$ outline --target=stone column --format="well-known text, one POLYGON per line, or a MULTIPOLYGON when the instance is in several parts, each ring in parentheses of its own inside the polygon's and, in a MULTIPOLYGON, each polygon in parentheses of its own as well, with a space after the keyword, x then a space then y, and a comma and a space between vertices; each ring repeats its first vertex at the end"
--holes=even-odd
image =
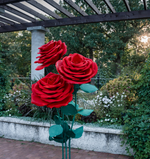
POLYGON ((44 44, 45 44, 45 35, 46 29, 44 27, 40 26, 35 26, 37 27, 28 27, 27 29, 29 32, 30 30, 32 34, 31 45, 31 80, 38 80, 43 77, 44 77, 44 69, 40 70, 36 71, 38 70, 35 70, 36 68, 39 64, 33 62, 37 60, 36 57, 40 54, 36 54, 40 51, 39 50, 38 48, 44 44))

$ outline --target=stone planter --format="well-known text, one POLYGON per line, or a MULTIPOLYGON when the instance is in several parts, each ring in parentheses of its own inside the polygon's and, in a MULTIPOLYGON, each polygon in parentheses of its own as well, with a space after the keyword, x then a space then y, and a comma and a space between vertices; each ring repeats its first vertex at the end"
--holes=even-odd
MULTIPOLYGON (((121 147, 121 142, 122 140, 120 136, 122 135, 121 130, 96 127, 90 127, 84 126, 84 131, 83 136, 79 139, 72 139, 71 142, 71 147, 74 148, 78 148, 86 150, 90 150, 94 151, 105 152, 115 154, 120 154, 127 155, 125 150, 125 146, 121 147)), ((38 142, 57 146, 61 146, 62 145, 53 141, 49 141, 49 130, 50 124, 48 123, 38 122, 34 122, 26 121, 21 119, 8 117, 0 117, 0 136, 2 136, 5 138, 20 140, 29 141, 34 141, 38 142)), ((75 125, 74 128, 78 128, 80 126, 75 125)))

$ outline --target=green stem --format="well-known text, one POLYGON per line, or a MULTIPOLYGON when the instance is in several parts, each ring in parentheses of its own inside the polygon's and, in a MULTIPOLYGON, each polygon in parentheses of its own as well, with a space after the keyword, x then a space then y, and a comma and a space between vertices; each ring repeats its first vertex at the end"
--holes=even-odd
POLYGON ((67 143, 65 141, 65 145, 66 155, 66 159, 67 159, 67 143))
POLYGON ((70 145, 71 143, 71 139, 69 137, 69 159, 71 159, 71 154, 70 149, 71 149, 70 145))
MULTIPOLYGON (((77 93, 75 93, 75 107, 77 110, 77 93)), ((72 123, 71 130, 72 130, 75 118, 75 115, 74 115, 72 123)))
MULTIPOLYGON (((64 143, 62 143, 62 159, 64 159, 64 143)), ((60 122, 61 122, 60 115, 58 109, 56 107, 57 113, 59 117, 60 122)), ((64 121, 64 113, 63 115, 63 123, 64 121)))
POLYGON ((77 93, 75 93, 75 107, 77 110, 77 93))
POLYGON ((75 115, 74 115, 72 123, 71 130, 72 130, 75 118, 75 115))
POLYGON ((62 143, 62 159, 64 159, 64 143, 62 143))
POLYGON ((58 116, 59 116, 59 120, 61 121, 59 112, 58 109, 60 108, 56 108, 58 116))

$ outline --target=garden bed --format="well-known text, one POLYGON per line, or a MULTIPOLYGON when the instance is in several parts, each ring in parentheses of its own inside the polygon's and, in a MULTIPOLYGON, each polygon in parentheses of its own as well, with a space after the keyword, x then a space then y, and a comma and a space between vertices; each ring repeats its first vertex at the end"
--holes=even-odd
MULTIPOLYGON (((122 142, 121 136, 123 135, 121 131, 121 130, 116 129, 93 127, 84 126, 84 132, 81 138, 79 139, 72 139, 72 141, 71 146, 74 148, 78 148, 86 150, 91 150, 95 151, 104 152, 115 154, 122 154, 127 155, 125 148, 127 146, 121 146, 121 140, 122 142)), ((20 119, 9 117, 0 117, 0 136, 6 138, 28 141, 34 141, 38 142, 57 146, 61 146, 62 145, 53 141, 49 141, 49 129, 50 125, 49 123, 37 122, 26 121, 22 119, 20 119)), ((73 127, 76 128, 80 126, 76 125, 73 127)))

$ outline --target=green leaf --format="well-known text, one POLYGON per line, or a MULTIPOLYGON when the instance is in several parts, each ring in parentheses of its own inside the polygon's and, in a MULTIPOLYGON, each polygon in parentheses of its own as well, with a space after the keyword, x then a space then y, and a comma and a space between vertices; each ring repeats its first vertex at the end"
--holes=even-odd
POLYGON ((73 115, 77 114, 77 109, 71 104, 69 104, 66 106, 61 107, 61 112, 65 114, 66 115, 73 115))
POLYGON ((54 137, 54 141, 58 142, 59 143, 65 143, 69 138, 68 137, 64 138, 60 137, 54 137))
POLYGON ((64 121, 61 125, 63 129, 63 133, 67 132, 68 130, 69 132, 70 126, 65 122, 64 121))
POLYGON ((58 125, 62 124, 61 123, 61 118, 58 117, 60 116, 55 115, 54 118, 55 123, 58 125))
POLYGON ((80 127, 75 130, 73 130, 73 131, 75 135, 74 139, 75 138, 80 138, 82 136, 83 132, 83 126, 80 127))
POLYGON ((70 138, 75 138, 75 133, 71 130, 70 130, 66 132, 67 136, 72 137, 70 138))
POLYGON ((64 143, 70 138, 67 136, 64 137, 63 133, 59 135, 55 137, 54 136, 54 141, 61 143, 64 143))
POLYGON ((89 93, 91 93, 97 91, 98 90, 97 87, 93 86, 95 85, 87 84, 83 84, 81 85, 80 86, 80 90, 81 88, 84 92, 89 93))
MULTIPOLYGON (((75 108, 75 104, 72 100, 70 103, 67 104, 70 105, 70 104, 74 106, 75 108)), ((79 107, 78 103, 77 105, 77 109, 79 107)))
POLYGON ((63 129, 61 125, 54 125, 50 127, 49 130, 50 137, 54 137, 61 134, 63 131, 63 129))
POLYGON ((94 111, 90 109, 84 109, 82 110, 77 113, 83 116, 88 116, 94 111))
POLYGON ((53 138, 49 136, 49 139, 50 141, 55 140, 53 138))

